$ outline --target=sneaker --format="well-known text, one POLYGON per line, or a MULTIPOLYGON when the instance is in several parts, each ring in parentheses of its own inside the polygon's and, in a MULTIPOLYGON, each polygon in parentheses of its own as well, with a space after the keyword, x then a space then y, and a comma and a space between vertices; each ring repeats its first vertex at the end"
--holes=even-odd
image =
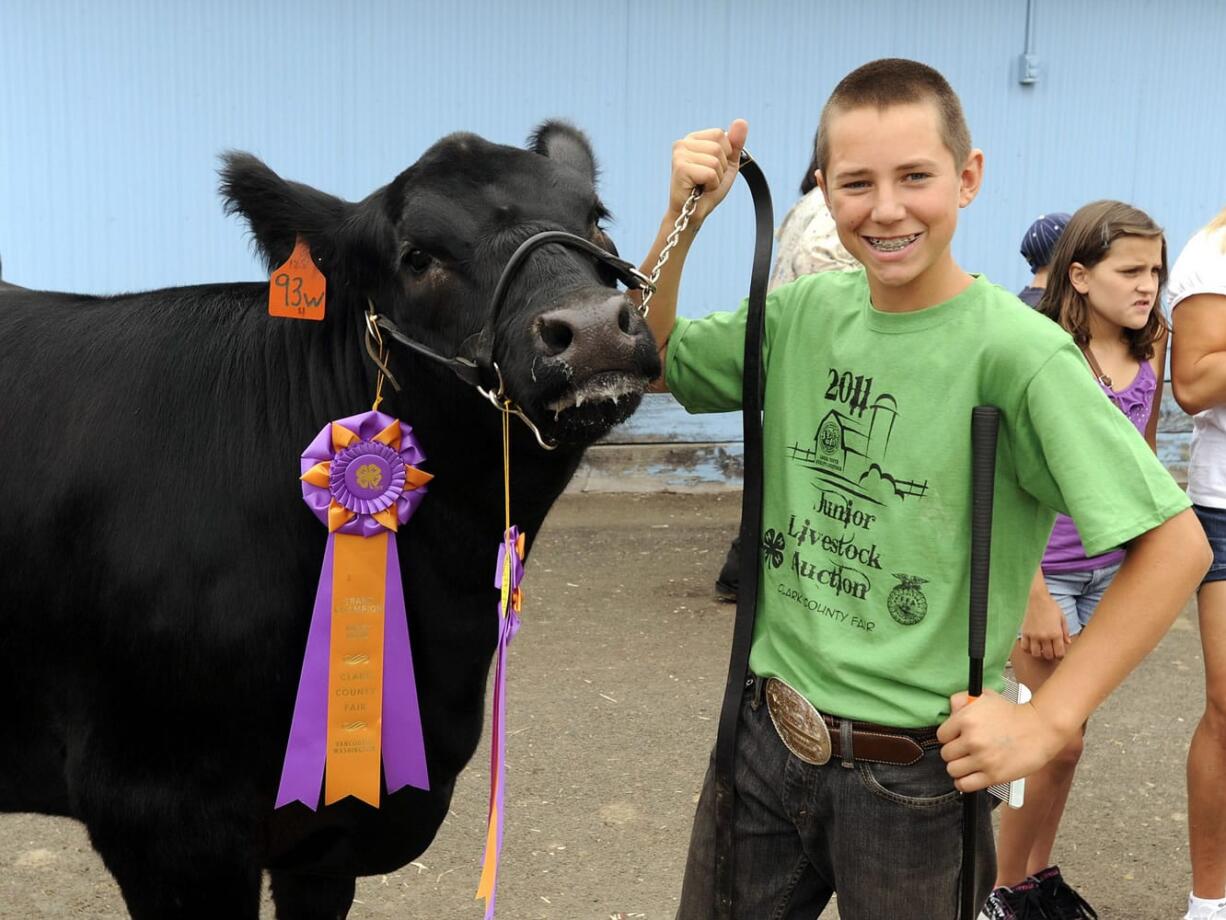
POLYGON ((740 539, 738 535, 733 540, 729 549, 724 563, 715 583, 715 592, 717 599, 730 602, 736 602, 739 583, 739 561, 740 539))
POLYGON ((1090 904, 1063 879, 1058 867, 1053 865, 1031 876, 1030 879, 1038 884, 1040 896, 1047 914, 1054 920, 1097 920, 1097 914, 1090 904))
POLYGON ((993 890, 987 899, 977 920, 1049 920, 1049 915, 1044 909, 1038 882, 1028 879, 1012 887, 999 887, 993 890))
POLYGON ((1184 916, 1183 920, 1226 920, 1226 899, 1208 907, 1201 907, 1195 911, 1193 908, 1191 895, 1189 895, 1188 909, 1184 916))

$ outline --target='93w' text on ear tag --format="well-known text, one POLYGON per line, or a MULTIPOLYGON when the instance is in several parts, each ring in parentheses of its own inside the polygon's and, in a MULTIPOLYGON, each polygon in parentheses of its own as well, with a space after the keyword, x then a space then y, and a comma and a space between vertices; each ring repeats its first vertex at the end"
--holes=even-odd
POLYGON ((314 263, 306 240, 298 235, 295 247, 288 259, 271 274, 269 292, 269 312, 271 316, 295 319, 322 320, 325 315, 326 279, 314 263))

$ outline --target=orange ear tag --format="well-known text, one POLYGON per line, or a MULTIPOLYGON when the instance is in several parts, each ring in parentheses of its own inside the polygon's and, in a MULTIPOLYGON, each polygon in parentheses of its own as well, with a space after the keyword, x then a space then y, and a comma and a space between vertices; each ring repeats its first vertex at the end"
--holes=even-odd
POLYGON ((298 235, 294 250, 286 261, 271 274, 268 307, 270 316, 294 319, 324 320, 325 310, 326 280, 313 261, 308 244, 302 237, 298 235))

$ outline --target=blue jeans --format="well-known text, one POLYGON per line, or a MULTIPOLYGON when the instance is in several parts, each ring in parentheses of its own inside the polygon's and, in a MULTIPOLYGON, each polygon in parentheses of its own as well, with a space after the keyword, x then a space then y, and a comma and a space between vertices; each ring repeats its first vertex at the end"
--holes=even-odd
POLYGON ((1088 622, 1110 583, 1122 565, 1118 562, 1091 571, 1043 574, 1048 591, 1062 610, 1070 637, 1077 635, 1088 622))
POLYGON ((1213 559, 1211 566, 1201 583, 1226 580, 1226 509, 1213 508, 1194 504, 1193 509, 1203 528, 1212 551, 1213 559))
MULTIPOLYGON (((921 761, 908 767, 857 762, 846 768, 837 756, 823 766, 810 765, 792 755, 777 735, 756 681, 742 700, 734 776, 736 794, 733 916, 738 920, 815 920, 837 889, 839 916, 845 920, 957 920, 960 884, 962 802, 937 748, 928 749, 921 761)), ((709 766, 697 807, 677 920, 711 920, 714 916, 714 796, 712 770, 709 766)), ((978 830, 977 907, 987 898, 995 873, 995 854, 989 808, 983 803, 978 830)))

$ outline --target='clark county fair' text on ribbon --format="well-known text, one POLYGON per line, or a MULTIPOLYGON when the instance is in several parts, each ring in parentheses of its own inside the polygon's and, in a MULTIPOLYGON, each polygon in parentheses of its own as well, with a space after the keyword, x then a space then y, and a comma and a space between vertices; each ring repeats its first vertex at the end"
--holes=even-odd
POLYGON ((499 612, 499 631, 497 648, 490 763, 491 784, 487 834, 483 867, 476 897, 486 899, 486 920, 492 920, 494 915, 496 886, 504 823, 506 676, 507 649, 518 629, 522 598, 520 587, 524 571, 523 563, 525 550, 524 537, 513 525, 506 532, 500 546, 494 584, 500 589, 499 612))
POLYGON ((416 467, 425 459, 409 427, 384 413, 371 411, 329 423, 301 455, 303 500, 330 531, 311 621, 276 806, 298 801, 315 811, 323 788, 325 805, 350 795, 378 808, 381 762, 389 794, 407 785, 428 790, 428 775, 395 536, 419 505, 431 476, 416 467))

